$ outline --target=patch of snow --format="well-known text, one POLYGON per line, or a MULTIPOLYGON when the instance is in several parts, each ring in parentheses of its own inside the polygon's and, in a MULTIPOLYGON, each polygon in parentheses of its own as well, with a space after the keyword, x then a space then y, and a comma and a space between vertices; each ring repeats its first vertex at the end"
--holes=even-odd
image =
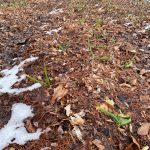
POLYGON ((62 10, 64 9, 54 9, 48 14, 54 15, 52 14, 57 14, 65 12, 62 10))
POLYGON ((62 28, 60 27, 56 29, 52 29, 51 31, 47 31, 46 34, 51 35, 54 33, 59 33, 57 32, 61 31, 62 28))
POLYGON ((36 129, 38 130, 34 133, 28 133, 25 127, 24 126, 24 120, 29 117, 33 117, 35 115, 32 113, 33 109, 31 108, 32 107, 22 103, 17 103, 13 105, 11 111, 12 109, 12 112, 10 120, 8 122, 4 127, 5 128, 0 129, 0 150, 2 150, 10 144, 15 143, 20 145, 24 145, 27 142, 32 140, 36 140, 39 139, 40 136, 42 132, 41 133, 41 129, 36 129))
POLYGON ((144 30, 149 30, 150 28, 150 24, 146 24, 144 28, 146 29, 144 30))
POLYGON ((17 94, 27 91, 31 91, 40 87, 41 87, 41 84, 40 83, 36 83, 28 87, 22 88, 14 88, 13 90, 12 86, 17 83, 22 81, 22 80, 26 79, 26 75, 24 74, 23 74, 19 76, 16 75, 21 71, 23 71, 23 68, 24 64, 33 62, 34 61, 38 59, 38 57, 31 57, 23 61, 18 65, 16 65, 10 69, 6 69, 1 71, 0 74, 4 75, 2 76, 4 77, 0 78, 0 93, 2 93, 17 94))

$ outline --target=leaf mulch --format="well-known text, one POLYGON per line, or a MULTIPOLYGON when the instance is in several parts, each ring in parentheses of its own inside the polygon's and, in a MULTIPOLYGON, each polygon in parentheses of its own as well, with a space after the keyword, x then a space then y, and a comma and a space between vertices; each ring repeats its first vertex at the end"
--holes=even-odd
MULTIPOLYGON (((44 63, 46 65, 49 77, 52 79, 50 87, 43 86, 39 89, 14 96, 15 95, 4 94, 0 96, 0 129, 6 124, 10 117, 10 110, 13 103, 22 102, 33 106, 35 115, 33 118, 26 121, 26 127, 29 132, 33 132, 39 127, 45 130, 38 141, 31 141, 22 146, 12 144, 6 150, 13 148, 17 150, 98 150, 137 150, 141 149, 145 146, 150 146, 150 133, 149 129, 150 117, 150 43, 150 30, 144 28, 150 23, 150 4, 142 1, 116 0, 56 0, 22 0, 18 1, 8 0, 9 1, 1 0, 0 5, 0 66, 1 70, 33 55, 40 57, 37 61, 31 65, 25 67, 25 73, 38 78, 44 78, 43 69, 44 63), (108 117, 96 110, 96 106, 100 105, 107 97, 115 102, 115 111, 130 115, 132 119, 130 125, 120 127, 108 117), (78 113, 84 110, 85 116, 76 121, 84 124, 79 128, 82 134, 82 140, 77 136, 73 135, 72 131, 74 127, 66 113, 65 107, 70 104, 72 113, 78 113), (57 33, 52 31, 50 36, 48 31, 60 28, 57 33), (142 125, 148 127, 143 131, 142 125), (54 10, 60 10, 54 14, 54 10), (17 57, 17 60, 12 60, 17 57)), ((32 84, 32 81, 27 80, 15 86, 32 84)))

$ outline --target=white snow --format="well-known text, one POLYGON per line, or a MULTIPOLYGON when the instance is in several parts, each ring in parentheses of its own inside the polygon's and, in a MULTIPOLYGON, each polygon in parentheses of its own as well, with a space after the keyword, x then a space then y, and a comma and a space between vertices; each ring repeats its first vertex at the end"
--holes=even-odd
POLYGON ((17 74, 21 71, 23 71, 23 68, 24 64, 33 62, 34 61, 38 59, 38 57, 31 57, 23 61, 18 65, 16 65, 10 69, 6 69, 1 71, 0 74, 4 75, 2 76, 4 77, 0 78, 0 94, 2 93, 17 94, 27 91, 31 91, 40 87, 41 87, 41 84, 40 83, 36 83, 30 86, 22 88, 12 88, 13 85, 17 83, 22 81, 22 80, 26 79, 26 75, 24 74, 23 74, 19 76, 17 74))
POLYGON ((56 15, 55 14, 63 13, 64 12, 62 8, 60 9, 54 9, 48 14, 54 15, 52 14, 56 15))
POLYGON ((33 140, 39 139, 40 136, 42 132, 41 133, 41 129, 36 129, 38 130, 34 133, 28 133, 25 127, 24 126, 24 120, 29 117, 33 117, 35 115, 32 113, 33 109, 31 108, 32 107, 22 103, 17 103, 13 105, 11 110, 12 110, 11 118, 10 119, 6 125, 5 124, 4 128, 0 129, 0 150, 2 150, 10 144, 15 143, 20 145, 24 145, 27 142, 33 140))
POLYGON ((150 28, 150 24, 146 24, 144 28, 146 29, 144 30, 149 30, 150 28))
POLYGON ((54 33, 58 33, 62 28, 60 27, 56 29, 52 29, 51 31, 47 31, 46 34, 51 35, 54 33))

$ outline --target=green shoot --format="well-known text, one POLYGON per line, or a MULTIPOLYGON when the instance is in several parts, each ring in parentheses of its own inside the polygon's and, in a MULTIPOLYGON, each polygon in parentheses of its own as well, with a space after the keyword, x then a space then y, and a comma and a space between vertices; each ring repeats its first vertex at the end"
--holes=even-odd
POLYGON ((101 56, 97 58, 100 62, 107 62, 111 61, 112 57, 109 55, 103 55, 105 56, 101 56))
POLYGON ((95 22, 95 26, 97 29, 101 27, 103 24, 103 23, 102 19, 97 18, 95 22))
POLYGON ((100 106, 96 108, 99 109, 97 110, 112 118, 117 125, 121 126, 126 125, 131 123, 131 117, 129 115, 123 114, 115 114, 106 110, 107 109, 101 108, 100 106))
POLYGON ((51 84, 50 80, 48 76, 46 65, 44 63, 44 69, 45 81, 46 82, 49 87, 51 84))
POLYGON ((47 69, 45 63, 44 65, 44 69, 43 67, 44 75, 45 79, 41 80, 40 79, 36 79, 36 78, 29 75, 26 75, 28 79, 36 83, 39 83, 45 86, 50 87, 51 83, 50 78, 49 80, 47 69))
POLYGON ((128 60, 124 62, 119 66, 123 69, 132 68, 133 66, 133 61, 132 60, 128 60))
POLYGON ((27 78, 32 81, 36 83, 41 83, 39 84, 45 85, 46 83, 41 80, 35 78, 29 75, 26 75, 27 78))

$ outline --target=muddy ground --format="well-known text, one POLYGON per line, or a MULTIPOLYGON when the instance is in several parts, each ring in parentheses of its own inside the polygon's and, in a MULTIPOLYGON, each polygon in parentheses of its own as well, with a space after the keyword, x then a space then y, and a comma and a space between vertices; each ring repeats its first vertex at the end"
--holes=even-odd
MULTIPOLYGON (((39 56, 38 60, 32 64, 25 66, 25 73, 40 79, 44 78, 43 69, 43 65, 46 64, 49 77, 52 79, 50 87, 44 86, 31 92, 27 92, 17 95, 4 94, 0 96, 0 129, 8 122, 10 117, 12 104, 20 102, 30 105, 34 108, 35 117, 26 120, 26 127, 29 132, 34 132, 36 128, 51 129, 41 135, 40 139, 35 141, 31 141, 22 146, 16 144, 10 145, 6 150, 13 148, 16 150, 39 150, 43 148, 50 150, 104 150, 138 150, 145 146, 150 146, 150 133, 146 135, 139 135, 137 132, 139 127, 144 123, 150 123, 150 44, 150 30, 145 28, 150 21, 150 4, 142 1, 118 0, 22 0, 0 0, 0 70, 10 67, 31 56, 39 56), (109 117, 97 111, 96 107, 105 101, 106 97, 113 100, 115 104, 113 108, 115 112, 122 112, 131 116, 132 120, 130 124, 120 127, 109 117), (66 114, 64 107, 71 103, 71 109, 75 114, 84 109, 85 115, 83 118, 85 122, 80 129, 83 136, 83 141, 79 140, 72 132, 73 126, 70 122, 69 118, 66 114), (67 89, 65 94, 60 96, 60 98, 54 98, 54 90, 59 84, 63 87, 59 92, 65 92, 62 90, 67 89), (48 34, 46 32, 60 27, 62 29, 56 33, 48 34), (50 13, 55 9, 64 10, 54 14, 50 13), (99 145, 93 142, 97 138, 99 145)), ((20 87, 29 85, 34 82, 28 79, 15 85, 15 87, 20 87)))

